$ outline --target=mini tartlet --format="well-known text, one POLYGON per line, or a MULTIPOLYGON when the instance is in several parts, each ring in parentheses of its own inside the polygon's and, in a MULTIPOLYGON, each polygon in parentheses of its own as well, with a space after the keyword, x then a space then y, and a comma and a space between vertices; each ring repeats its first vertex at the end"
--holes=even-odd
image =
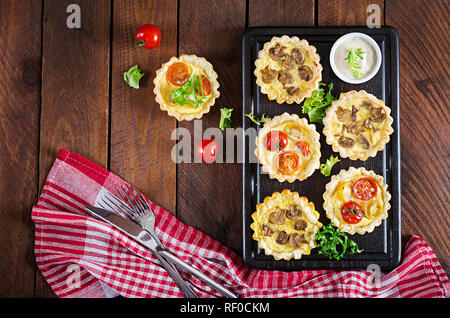
POLYGON ((158 70, 156 72, 156 76, 153 82, 155 86, 154 91, 156 96, 155 100, 160 106, 161 110, 167 111, 168 115, 174 117, 179 121, 183 120, 187 121, 200 118, 206 113, 210 112, 210 107, 215 104, 215 99, 221 95, 218 90, 219 86, 217 79, 218 75, 214 70, 212 64, 208 62, 205 58, 194 55, 182 55, 179 57, 173 57, 158 70))
POLYGON ((264 199, 263 203, 257 204, 255 212, 251 215, 253 222, 250 226, 254 232, 252 238, 258 242, 258 247, 264 250, 266 255, 271 255, 277 260, 283 259, 288 260, 293 259, 299 259, 304 255, 309 255, 311 250, 316 247, 316 232, 323 226, 319 221, 319 214, 315 209, 314 204, 305 197, 301 196, 296 192, 285 189, 280 193, 275 191, 271 196, 264 199))
POLYGON ((362 167, 358 168, 350 167, 349 170, 341 170, 338 175, 334 175, 326 186, 326 190, 323 196, 324 202, 323 207, 326 213, 326 215, 339 230, 351 234, 363 234, 372 232, 376 226, 380 225, 382 221, 388 217, 388 211, 391 207, 389 202, 391 198, 390 194, 387 190, 387 186, 384 182, 382 177, 374 173, 374 171, 369 171, 362 167))
POLYGON ((321 152, 319 139, 320 135, 316 130, 314 124, 309 124, 305 118, 301 118, 295 114, 284 113, 265 123, 263 127, 260 131, 256 139, 256 148, 255 153, 259 163, 262 164, 263 171, 269 173, 270 179, 276 179, 281 182, 287 181, 292 183, 296 180, 304 180, 314 173, 315 170, 319 168, 321 152))
POLYGON ((280 37, 273 37, 270 42, 265 43, 263 49, 259 52, 258 57, 255 63, 256 68, 254 72, 256 79, 256 83, 260 88, 262 93, 267 95, 269 100, 276 100, 278 104, 286 103, 290 104, 294 103, 301 103, 303 99, 310 96, 313 90, 317 89, 322 78, 322 66, 320 63, 320 57, 316 52, 316 48, 303 39, 301 40, 295 36, 291 37, 284 35, 280 37))
POLYGON ((378 151, 384 150, 385 145, 390 141, 390 136, 393 132, 392 124, 393 120, 390 115, 391 111, 389 107, 381 100, 363 90, 357 91, 353 90, 346 93, 341 93, 339 99, 332 102, 331 108, 327 109, 326 115, 323 119, 324 128, 323 132, 326 137, 326 142, 332 146, 333 151, 339 152, 341 157, 356 160, 358 159, 364 161, 371 157, 375 157, 378 151))

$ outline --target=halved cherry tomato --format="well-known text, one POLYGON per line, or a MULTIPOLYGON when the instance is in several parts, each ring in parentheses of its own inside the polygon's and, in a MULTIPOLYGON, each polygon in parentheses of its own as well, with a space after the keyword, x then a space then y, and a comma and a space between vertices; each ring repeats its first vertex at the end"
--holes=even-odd
POLYGON ((288 142, 288 138, 286 134, 284 132, 276 130, 272 130, 266 135, 265 140, 265 144, 267 149, 271 151, 280 151, 284 149, 287 146, 288 142))
POLYGON ((280 153, 278 157, 277 156, 276 166, 278 171, 283 174, 287 175, 291 174, 297 170, 299 168, 300 164, 300 158, 298 154, 292 151, 286 151, 281 153, 280 153))
POLYGON ((178 62, 173 64, 169 67, 166 75, 167 79, 172 85, 180 87, 186 83, 190 76, 189 70, 187 65, 182 62, 178 62))
POLYGON ((219 145, 218 142, 214 139, 203 139, 197 144, 196 149, 196 154, 199 159, 206 163, 211 163, 215 161, 217 153, 219 149, 219 145))
POLYGON ((341 214, 345 222, 350 224, 354 224, 359 223, 362 219, 364 215, 360 205, 357 203, 353 201, 349 201, 344 204, 341 209, 341 214))
POLYGON ((371 178, 365 177, 359 179, 354 183, 352 187, 352 191, 355 197, 361 200, 367 201, 373 198, 377 193, 377 185, 375 181, 371 178))
POLYGON ((309 145, 308 143, 303 141, 300 141, 296 143, 296 145, 301 151, 304 157, 307 157, 309 155, 310 151, 309 145))
POLYGON ((207 96, 211 94, 211 84, 207 77, 204 75, 202 75, 199 77, 201 81, 201 86, 200 90, 196 90, 196 93, 201 96, 207 96))
POLYGON ((160 42, 161 38, 161 33, 159 29, 155 25, 149 24, 145 24, 138 29, 135 35, 136 41, 137 41, 137 45, 143 47, 147 49, 152 49, 158 46, 160 42))

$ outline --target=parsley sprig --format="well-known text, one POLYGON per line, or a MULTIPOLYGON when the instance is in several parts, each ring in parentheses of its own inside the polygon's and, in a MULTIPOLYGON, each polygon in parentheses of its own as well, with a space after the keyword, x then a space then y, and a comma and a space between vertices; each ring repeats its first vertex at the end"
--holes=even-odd
POLYGON ((322 123, 322 119, 326 116, 326 109, 330 107, 332 101, 338 99, 332 95, 333 83, 327 85, 324 83, 320 83, 318 88, 312 92, 310 97, 306 99, 302 107, 302 113, 307 114, 311 123, 322 123), (328 86, 328 91, 326 94, 324 88, 320 88, 328 86))
POLYGON ((328 158, 325 164, 320 164, 319 169, 321 173, 325 176, 330 176, 332 168, 336 163, 340 161, 338 157, 334 157, 332 154, 329 159, 328 158))
POLYGON ((202 83, 203 79, 197 75, 193 74, 187 81, 184 85, 177 89, 172 92, 171 96, 174 101, 181 106, 192 104, 196 107, 200 105, 204 102, 204 98, 201 94, 202 90, 201 91, 202 83))
POLYGON ((350 255, 360 253, 364 250, 359 248, 357 243, 347 237, 345 233, 338 231, 340 230, 331 223, 326 226, 322 227, 316 234, 318 244, 319 254, 325 255, 332 259, 340 260, 345 254, 350 255))
POLYGON ((359 71, 361 67, 360 63, 363 58, 363 54, 365 54, 365 52, 359 48, 351 48, 348 55, 345 59, 348 62, 349 66, 353 73, 356 79, 359 79, 365 75, 365 74, 359 71))
POLYGON ((245 114, 246 118, 247 117, 253 122, 258 125, 260 125, 270 120, 272 119, 270 117, 266 117, 265 113, 263 113, 261 118, 262 119, 258 120, 254 117, 252 113, 248 113, 250 114, 245 114))
POLYGON ((227 128, 231 128, 231 118, 233 109, 229 108, 221 108, 220 111, 221 115, 219 125, 219 127, 222 131, 226 129, 227 128))

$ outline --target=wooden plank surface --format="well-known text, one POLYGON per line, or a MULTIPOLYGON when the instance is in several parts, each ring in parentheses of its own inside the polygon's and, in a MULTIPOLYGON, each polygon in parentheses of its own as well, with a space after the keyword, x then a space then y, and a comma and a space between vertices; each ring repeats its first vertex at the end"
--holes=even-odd
POLYGON ((396 1, 386 0, 386 23, 396 28, 400 39, 401 130, 402 170, 402 231, 405 241, 413 234, 420 236, 430 244, 447 274, 450 275, 450 229, 449 163, 450 153, 449 108, 450 100, 446 92, 449 84, 449 62, 447 57, 449 32, 448 22, 450 18, 448 5, 443 1, 396 1))
POLYGON ((171 159, 171 150, 174 144, 171 138, 171 133, 176 127, 176 120, 160 110, 159 106, 155 101, 153 80, 157 69, 164 63, 177 54, 177 1, 153 0, 125 1, 114 1, 113 14, 112 57, 111 125, 110 169, 124 179, 131 182, 142 192, 157 204, 170 212, 175 213, 176 203, 176 165, 171 159), (152 50, 136 47, 135 40, 135 33, 140 26, 148 23, 156 25, 160 28, 162 34, 160 46, 152 50), (130 88, 123 78, 123 73, 136 64, 147 74, 141 80, 139 89, 130 88))
POLYGON ((0 248, 1 252, 0 271, 0 297, 32 297, 34 293, 34 235, 30 212, 36 201, 38 190, 39 123, 41 79, 41 34, 42 12, 41 1, 0 1, 0 8, 0 122, 0 194, 0 248))
POLYGON ((248 27, 259 26, 314 26, 315 8, 315 0, 249 0, 248 17, 248 27))
MULTIPOLYGON (((99 0, 95 1, 83 0, 78 2, 81 9, 81 29, 69 29, 66 24, 67 15, 66 8, 74 1, 68 0, 44 0, 42 64, 42 97, 40 131, 40 143, 39 182, 41 190, 44 182, 60 148, 64 147, 85 157, 104 167, 107 167, 108 149, 109 76, 110 72, 110 0, 99 0)), ((48 285, 41 277, 39 270, 36 285, 36 296, 41 297, 53 295, 48 285)))
MULTIPOLYGON (((202 131, 210 127, 218 127, 220 118, 220 107, 233 108, 233 128, 240 127, 242 105, 241 60, 241 39, 245 30, 246 10, 246 4, 245 0, 216 1, 180 0, 179 41, 179 54, 194 54, 204 57, 213 64, 214 69, 218 74, 220 96, 209 113, 204 115, 201 120, 202 131)), ((177 215, 180 220, 201 230, 237 252, 242 251, 241 230, 242 225, 241 210, 242 201, 241 170, 241 165, 237 163, 215 163, 211 164, 191 163, 180 163, 177 170, 177 215)), ((188 128, 194 140, 194 122, 179 122, 179 127, 188 128)))
POLYGON ((380 17, 380 25, 384 25, 384 0, 357 0, 359 1, 351 0, 318 0, 318 16, 317 18, 319 26, 366 26, 369 15, 372 11, 368 12, 368 5, 376 5, 379 7, 380 17))

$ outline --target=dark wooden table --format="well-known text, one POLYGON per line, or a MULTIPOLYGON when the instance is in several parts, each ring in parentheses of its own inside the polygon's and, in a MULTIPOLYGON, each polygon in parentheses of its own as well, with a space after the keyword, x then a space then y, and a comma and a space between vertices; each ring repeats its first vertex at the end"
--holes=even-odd
MULTIPOLYGON (((323 26, 366 25, 368 4, 379 4, 382 24, 396 27, 400 38, 401 134, 402 168, 402 231, 403 245, 413 233, 423 238, 430 244, 447 273, 450 274, 449 191, 449 100, 447 92, 449 85, 448 38, 449 5, 447 0, 300 0, 95 0, 38 0, 0 1, 0 182, 0 297, 48 297, 54 295, 36 268, 34 260, 34 230, 30 214, 57 153, 61 146, 78 153, 132 182, 147 195, 182 221, 203 231, 240 254, 242 250, 241 225, 241 164, 174 164, 170 158, 170 152, 176 141, 171 139, 171 132, 179 126, 193 131, 193 122, 178 122, 160 110, 154 99, 152 79, 156 70, 172 56, 186 53, 197 54, 212 62, 220 78, 220 98, 215 105, 234 108, 236 127, 242 110, 241 81, 241 39, 246 28, 254 26, 323 26), (162 32, 162 41, 159 47, 151 51, 134 47, 134 33, 139 26, 146 23, 158 24, 162 32), (137 63, 148 75, 143 78, 141 90, 130 89, 123 80, 123 72, 137 63), (82 29, 68 29, 66 7, 75 2, 81 6, 82 29)), ((218 106, 203 118, 203 128, 217 127, 220 115, 218 106)))

